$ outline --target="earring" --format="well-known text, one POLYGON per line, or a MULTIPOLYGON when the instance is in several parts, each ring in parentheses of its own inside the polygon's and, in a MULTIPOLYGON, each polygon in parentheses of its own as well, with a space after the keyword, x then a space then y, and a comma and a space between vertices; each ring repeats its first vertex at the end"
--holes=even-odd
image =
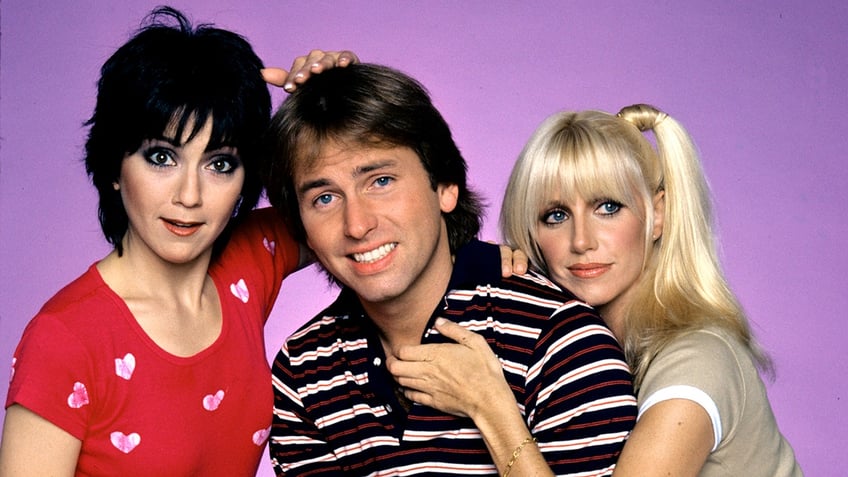
POLYGON ((112 186, 115 191, 119 191, 120 190, 120 186, 118 182, 114 182, 113 181, 112 186))

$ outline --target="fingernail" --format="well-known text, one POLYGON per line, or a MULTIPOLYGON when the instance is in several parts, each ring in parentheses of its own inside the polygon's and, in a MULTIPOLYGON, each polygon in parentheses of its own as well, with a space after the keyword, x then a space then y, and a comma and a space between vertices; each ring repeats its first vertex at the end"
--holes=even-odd
POLYGON ((435 324, 436 326, 440 326, 444 324, 447 321, 443 318, 440 317, 436 319, 435 324))

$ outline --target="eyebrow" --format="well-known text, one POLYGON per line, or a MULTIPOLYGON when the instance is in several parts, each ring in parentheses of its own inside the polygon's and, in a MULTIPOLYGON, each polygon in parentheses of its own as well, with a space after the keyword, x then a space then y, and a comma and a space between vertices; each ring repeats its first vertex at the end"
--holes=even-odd
POLYGON ((180 147, 183 145, 178 142, 176 138, 172 137, 169 137, 162 135, 146 139, 146 141, 157 142, 164 142, 174 147, 180 147))
MULTIPOLYGON (((379 170, 389 168, 396 165, 397 161, 393 159, 386 159, 377 161, 355 168, 351 175, 354 178, 379 170)), ((324 187, 330 184, 329 180, 325 178, 320 178, 308 181, 296 188, 298 198, 305 195, 309 190, 324 187)))
MULTIPOLYGON (((219 144, 215 148, 211 147, 212 141, 210 141, 203 153, 218 152, 222 152, 227 154, 238 155, 238 149, 236 146, 225 143, 219 144)), ((176 138, 169 137, 162 135, 163 136, 153 137, 143 140, 150 142, 164 142, 175 148, 184 148, 186 143, 179 143, 176 138)))

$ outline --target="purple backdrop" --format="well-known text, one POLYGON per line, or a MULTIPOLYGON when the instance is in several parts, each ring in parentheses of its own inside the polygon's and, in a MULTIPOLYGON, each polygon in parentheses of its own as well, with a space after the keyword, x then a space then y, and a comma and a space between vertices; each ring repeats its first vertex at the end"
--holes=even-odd
MULTIPOLYGON (((199 21, 210 21, 247 35, 267 64, 289 67, 292 58, 313 48, 354 50, 365 60, 400 67, 425 83, 450 124, 470 165, 472 182, 490 201, 484 238, 497 239, 496 218, 508 171, 527 137, 542 119, 557 110, 594 108, 612 111, 635 102, 653 102, 686 124, 700 146, 716 202, 723 261, 731 282, 751 316, 758 337, 775 358, 778 374, 768 391, 781 427, 792 443, 808 476, 840 475, 848 465, 840 444, 848 443, 846 411, 846 285, 848 219, 842 205, 848 203, 848 171, 843 162, 848 143, 843 129, 848 105, 848 4, 841 0, 664 2, 588 1, 488 2, 318 2, 182 0, 173 3, 199 21)), ((0 294, 0 363, 6 367, 25 324, 47 298, 108 252, 96 219, 95 196, 82 167, 83 122, 91 112, 99 66, 128 36, 157 1, 115 2, 106 0, 49 1, 5 0, 0 6, 0 294)), ((269 358, 291 330, 327 304, 334 293, 311 268, 287 280, 266 332, 269 358)), ((272 474, 264 461, 259 475, 272 474)))

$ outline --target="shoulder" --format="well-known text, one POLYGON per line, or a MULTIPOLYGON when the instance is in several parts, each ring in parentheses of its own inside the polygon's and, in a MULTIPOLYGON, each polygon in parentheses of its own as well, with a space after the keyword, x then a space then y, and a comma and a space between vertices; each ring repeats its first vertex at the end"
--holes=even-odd
POLYGON ((286 339, 282 352, 294 354, 308 353, 312 350, 334 346, 338 342, 346 335, 355 334, 361 326, 361 320, 354 320, 350 318, 359 313, 358 302, 353 292, 345 288, 333 303, 301 326, 286 339))
POLYGON ((110 363, 114 367, 113 357, 107 355, 117 335, 123 332, 116 329, 123 313, 120 300, 105 284, 93 266, 85 273, 53 296, 27 325, 13 355, 12 377, 6 404, 19 403, 81 439, 84 434, 85 418, 73 412, 80 408, 87 412, 88 393, 92 391, 92 384, 101 373, 95 370, 97 363, 110 363), (66 402, 67 406, 55 406, 66 402))
POLYGON ((586 327, 598 327, 611 336, 606 326, 595 309, 576 297, 569 291, 560 287, 543 275, 532 271, 525 274, 501 278, 490 284, 482 285, 470 290, 452 292, 454 296, 463 293, 473 295, 488 303, 499 316, 510 315, 521 322, 530 317, 541 329, 543 334, 547 333, 562 334, 586 327))
POLYGON ((514 274, 508 277, 501 277, 500 251, 499 246, 474 240, 457 252, 453 274, 449 288, 449 298, 470 300, 479 296, 484 296, 488 299, 497 299, 557 310, 563 306, 589 309, 588 305, 580 301, 569 291, 561 288, 543 275, 533 271, 520 275, 514 274))
POLYGON ((62 323, 67 329, 84 328, 91 326, 101 326, 100 317, 105 314, 114 315, 121 307, 122 301, 105 283, 98 272, 95 264, 92 264, 87 271, 63 288, 47 301, 29 325, 33 326, 44 323, 62 323))
POLYGON ((740 366, 740 361, 751 360, 743 344, 729 332, 719 327, 711 327, 685 332, 674 338, 658 353, 651 366, 667 361, 686 362, 691 366, 698 366, 707 370, 724 371, 732 371, 740 366))
POLYGON ((667 399, 677 397, 675 393, 684 393, 680 397, 696 400, 685 396, 697 395, 710 406, 701 405, 710 413, 709 406, 719 415, 725 428, 729 428, 748 397, 749 385, 752 379, 757 380, 757 371, 744 345, 730 333, 720 328, 716 327, 685 332, 671 340, 650 363, 638 395, 640 406, 656 401, 660 395, 667 399))
POLYGON ((281 262, 287 273, 295 270, 299 263, 299 246, 290 233, 276 210, 270 207, 252 210, 242 222, 237 225, 218 261, 230 267, 244 262, 246 257, 253 257, 252 261, 256 264, 281 262))
POLYGON ((700 383, 711 380, 721 381, 740 374, 740 358, 746 354, 741 344, 727 332, 718 328, 706 328, 683 333, 670 340, 652 360, 646 373, 644 388, 656 384, 683 384, 700 383))

